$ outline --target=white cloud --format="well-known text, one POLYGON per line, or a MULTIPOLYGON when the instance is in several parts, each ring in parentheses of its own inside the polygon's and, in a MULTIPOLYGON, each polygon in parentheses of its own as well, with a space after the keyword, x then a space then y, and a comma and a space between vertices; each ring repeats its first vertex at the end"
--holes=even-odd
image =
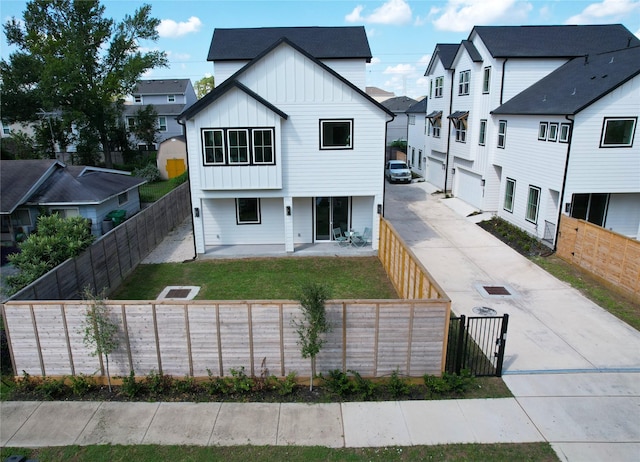
POLYGON ((368 66, 378 64, 382 62, 380 58, 374 57, 373 56, 370 63, 367 63, 368 66))
POLYGON ((395 66, 389 66, 382 72, 385 74, 404 75, 408 75, 416 72, 416 67, 410 64, 399 64, 395 66))
POLYGON ((202 26, 202 22, 199 18, 192 16, 185 22, 177 22, 171 19, 165 19, 161 20, 157 30, 160 37, 166 37, 173 38, 182 36, 191 33, 198 32, 202 26))
POLYGON ((424 55, 418 60, 418 64, 426 67, 429 63, 431 60, 432 55, 430 54, 426 55, 424 55))
POLYGON ((411 22, 412 14, 410 6, 403 0, 389 0, 376 9, 369 15, 362 16, 365 7, 361 5, 356 6, 352 12, 345 16, 346 22, 358 22, 384 24, 403 25, 411 22))
POLYGON ((432 8, 430 12, 431 16, 441 15, 432 21, 437 30, 460 32, 470 31, 474 26, 492 24, 499 22, 508 23, 522 23, 533 7, 529 2, 521 2, 514 0, 449 0, 444 9, 432 8))
POLYGON ((636 10, 640 10, 640 1, 630 0, 603 0, 602 2, 590 4, 579 14, 571 17, 565 21, 565 24, 592 24, 619 21, 623 19, 636 10))
POLYGON ((170 51, 167 51, 166 54, 168 59, 175 62, 186 61, 190 60, 191 59, 191 55, 186 53, 178 53, 170 51))

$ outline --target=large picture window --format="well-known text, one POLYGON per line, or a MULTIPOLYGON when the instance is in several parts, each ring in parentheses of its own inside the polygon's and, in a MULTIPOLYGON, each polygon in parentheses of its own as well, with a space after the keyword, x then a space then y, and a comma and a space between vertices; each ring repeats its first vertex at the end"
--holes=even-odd
POLYGON ((260 200, 257 198, 240 198, 236 200, 236 204, 237 224, 261 224, 260 204, 260 200))
POLYGON ((527 206, 526 215, 525 217, 528 222, 537 223, 539 207, 540 199, 540 188, 533 186, 529 186, 529 190, 527 206))
POLYGON ((637 117, 631 118, 604 118, 600 147, 632 147, 636 124, 637 122, 637 117))
POLYGON ((202 134, 203 140, 204 162, 205 165, 225 164, 225 156, 224 133, 222 129, 215 129, 213 130, 203 130, 202 134))
POLYGON ((320 120, 320 149, 324 150, 343 149, 353 149, 353 119, 346 119, 344 120, 320 120))
POLYGON ((504 210, 509 212, 513 212, 513 205, 515 193, 516 181, 507 177, 505 189, 504 203, 503 206, 504 210))

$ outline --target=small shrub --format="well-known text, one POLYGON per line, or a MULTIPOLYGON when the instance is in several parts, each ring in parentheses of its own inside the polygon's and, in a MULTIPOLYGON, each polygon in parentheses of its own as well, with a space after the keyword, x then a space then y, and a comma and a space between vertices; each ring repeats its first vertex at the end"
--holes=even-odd
POLYGON ((141 393, 144 385, 140 382, 136 381, 135 374, 133 370, 131 370, 129 375, 122 378, 122 383, 121 390, 123 394, 130 398, 134 398, 141 393))
POLYGON ((237 393, 247 393, 251 391, 254 387, 254 380, 246 375, 244 367, 242 367, 238 370, 232 368, 230 371, 232 376, 232 384, 233 390, 237 393))
POLYGON ((392 397, 397 399, 410 393, 410 386, 407 380, 401 377, 400 376, 397 368, 392 374, 387 384, 387 388, 392 397))
POLYGON ((69 375, 68 379, 70 383, 70 387, 72 392, 75 396, 82 396, 92 390, 95 386, 95 382, 93 378, 89 376, 82 374, 70 376, 69 375))
POLYGON ((439 377, 431 375, 426 375, 423 377, 425 386, 429 395, 441 395, 449 392, 450 388, 449 384, 443 377, 439 377))
POLYGON ((207 369, 209 379, 204 385, 205 389, 212 395, 221 394, 225 395, 231 393, 233 389, 232 379, 227 378, 223 377, 218 377, 214 376, 211 370, 207 369))
POLYGON ((178 380, 173 380, 172 387, 175 392, 181 394, 185 394, 192 393, 197 391, 198 386, 194 377, 189 376, 185 376, 184 379, 178 380))
POLYGON ((449 389, 452 393, 461 394, 467 391, 474 383, 475 379, 469 370, 466 369, 461 371, 460 375, 445 373, 443 375, 443 379, 449 385, 449 389))
POLYGON ((150 183, 154 182, 159 181, 161 177, 158 169, 155 164, 150 163, 145 166, 141 168, 135 169, 133 172, 133 176, 145 179, 147 181, 150 183))
POLYGON ((352 392, 352 385, 346 373, 338 369, 328 371, 328 377, 321 376, 324 381, 324 384, 329 391, 341 397, 344 397, 348 395, 352 392))
POLYGON ((363 378, 357 371, 353 370, 348 371, 353 375, 352 386, 353 393, 358 395, 359 398, 363 400, 368 400, 372 398, 375 394, 377 387, 377 385, 370 380, 363 378))
POLYGON ((65 391, 64 378, 60 379, 55 379, 47 377, 44 377, 40 383, 36 387, 36 392, 42 396, 47 399, 55 399, 61 397, 65 391))
POLYGON ((157 373, 153 370, 149 372, 149 373, 145 379, 145 383, 150 392, 156 394, 162 394, 172 389, 173 380, 172 376, 159 373, 157 373))
POLYGON ((296 372, 290 372, 283 381, 279 381, 278 392, 281 396, 286 396, 292 394, 295 388, 296 384, 296 372))
POLYGON ((15 389, 19 392, 25 393, 29 393, 34 391, 37 387, 38 381, 31 376, 27 372, 23 370, 23 374, 22 378, 17 380, 15 389))

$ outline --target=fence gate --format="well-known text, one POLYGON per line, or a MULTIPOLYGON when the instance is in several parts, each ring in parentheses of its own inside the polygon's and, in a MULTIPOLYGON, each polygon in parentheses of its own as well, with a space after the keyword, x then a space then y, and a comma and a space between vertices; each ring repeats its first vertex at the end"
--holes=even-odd
POLYGON ((445 372, 459 374, 461 370, 466 369, 476 376, 501 376, 507 335, 507 330, 509 315, 505 314, 501 316, 491 317, 486 316, 478 317, 467 317, 463 315, 450 318, 446 363, 445 372))

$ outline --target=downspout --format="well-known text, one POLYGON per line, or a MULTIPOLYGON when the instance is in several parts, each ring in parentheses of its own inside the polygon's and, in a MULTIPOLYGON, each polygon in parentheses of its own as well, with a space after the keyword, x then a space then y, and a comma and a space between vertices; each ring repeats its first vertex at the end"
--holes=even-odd
POLYGON ((554 252, 557 250, 557 243, 559 235, 560 226, 560 222, 563 211, 564 204, 565 202, 564 198, 565 194, 568 171, 568 167, 569 163, 573 132, 574 119, 570 119, 571 115, 565 115, 566 120, 570 122, 569 136, 564 170, 562 186, 560 194, 560 199, 557 222, 553 248, 554 252))
MULTIPOLYGON (((445 167, 444 190, 445 198, 447 195, 447 184, 449 168, 450 147, 451 135, 451 118, 447 117, 448 121, 447 128, 447 144, 445 160, 445 167)), ((449 116, 452 112, 452 104, 454 84, 455 69, 451 71, 451 83, 449 105, 449 111, 448 109, 449 116)))
POLYGON ((500 100, 499 105, 503 105, 504 87, 505 74, 506 64, 509 58, 507 58, 503 61, 502 66, 501 84, 500 93, 500 100))
MULTIPOLYGON (((388 126, 395 118, 395 114, 391 119, 386 121, 385 126, 386 124, 385 131, 385 141, 384 143, 385 147, 385 151, 383 165, 383 173, 387 160, 387 142, 388 126)), ((384 173, 382 177, 383 185, 383 197, 381 207, 380 216, 384 218, 384 200, 386 196, 386 183, 384 173)))
MULTIPOLYGON (((187 171, 190 177, 189 159, 187 139, 186 132, 186 125, 180 118, 176 118, 177 123, 182 126, 183 131, 183 135, 185 139, 186 159, 187 171)), ((193 242, 193 248, 194 254, 191 260, 195 260, 197 257, 197 253, 195 235, 195 222, 192 214, 192 233, 194 237, 193 242)), ((191 183, 189 178, 188 184, 189 183, 189 198, 190 214, 194 213, 193 210, 191 183)))

